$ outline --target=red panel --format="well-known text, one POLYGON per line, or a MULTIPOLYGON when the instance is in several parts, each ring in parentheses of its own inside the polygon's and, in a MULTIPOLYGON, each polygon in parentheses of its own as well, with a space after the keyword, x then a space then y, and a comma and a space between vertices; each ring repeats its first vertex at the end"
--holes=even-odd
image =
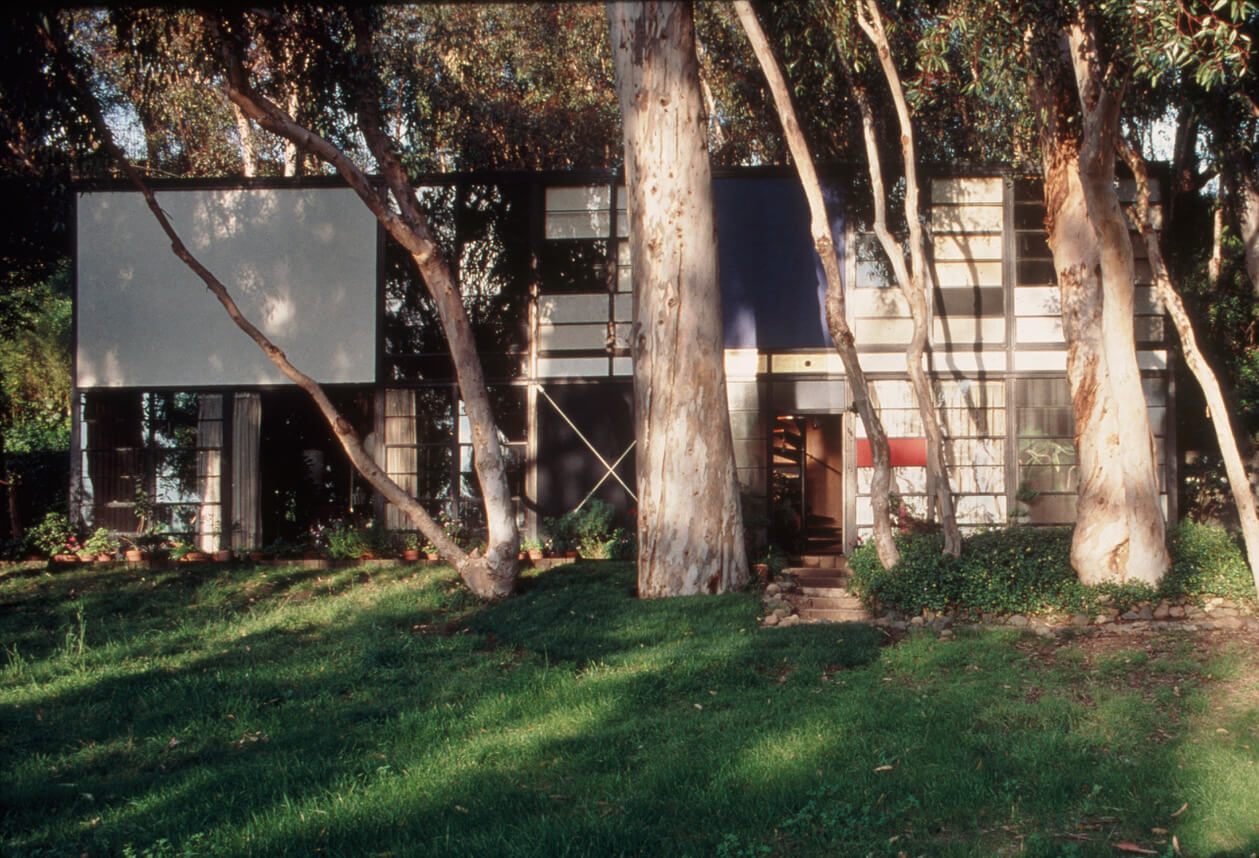
MULTIPOLYGON (((892 467, 926 466, 927 456, 925 438, 893 438, 888 441, 892 467)), ((873 463, 869 441, 865 439, 857 439, 856 444, 857 467, 872 467, 873 463)))

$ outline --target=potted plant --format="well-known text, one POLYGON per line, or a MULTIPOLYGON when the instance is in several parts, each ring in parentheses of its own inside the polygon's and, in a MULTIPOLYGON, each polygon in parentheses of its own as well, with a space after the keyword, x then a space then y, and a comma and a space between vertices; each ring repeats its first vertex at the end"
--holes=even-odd
POLYGON ((416 532, 408 531, 400 534, 400 541, 402 548, 402 557, 405 562, 413 563, 419 561, 420 557, 420 540, 419 536, 416 532))
POLYGON ((164 540, 155 542, 153 538, 156 534, 156 528, 151 526, 153 510, 150 496, 142 487, 136 486, 132 508, 137 521, 136 532, 130 536, 122 535, 121 540, 131 546, 123 553, 127 562, 142 562, 150 559, 153 549, 164 540))
POLYGON ((113 560, 119 549, 119 542, 108 529, 99 526, 83 543, 84 550, 92 556, 96 561, 108 561, 113 560))
POLYGON ((40 523, 28 530, 28 543, 55 562, 70 562, 78 559, 76 557, 66 558, 67 542, 74 537, 74 531, 65 515, 57 512, 48 512, 40 523))
POLYGON ((541 560, 543 556, 543 546, 541 540, 534 538, 527 538, 522 541, 521 546, 524 552, 531 561, 541 560))

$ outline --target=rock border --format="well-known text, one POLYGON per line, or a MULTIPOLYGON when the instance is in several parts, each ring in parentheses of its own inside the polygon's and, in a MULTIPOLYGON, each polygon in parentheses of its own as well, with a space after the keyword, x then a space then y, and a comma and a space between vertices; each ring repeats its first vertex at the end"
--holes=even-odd
MULTIPOLYGON (((1133 634, 1151 631, 1234 631, 1259 632, 1259 619, 1252 607, 1224 597, 1209 597, 1203 604, 1162 600, 1157 603, 1144 602, 1121 612, 1118 607, 1106 606, 1095 617, 1084 613, 1039 615, 982 613, 977 616, 962 616, 950 609, 940 613, 926 608, 920 614, 911 616, 892 610, 862 622, 894 632, 909 633, 931 631, 946 639, 955 637, 954 627, 1022 629, 1042 637, 1051 637, 1066 633, 1117 634, 1133 634)), ((802 619, 790 599, 799 592, 799 584, 791 579, 784 578, 768 583, 762 593, 762 605, 765 612, 760 621, 764 627, 790 627, 794 625, 832 623, 836 621, 802 619)), ((1104 606, 1110 597, 1102 597, 1104 606)))

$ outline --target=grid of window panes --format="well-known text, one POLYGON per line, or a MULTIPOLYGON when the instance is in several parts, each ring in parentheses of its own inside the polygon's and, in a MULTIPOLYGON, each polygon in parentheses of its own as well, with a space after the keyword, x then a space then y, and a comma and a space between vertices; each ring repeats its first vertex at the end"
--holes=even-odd
MULTIPOLYGON (((530 216, 533 186, 527 183, 481 184, 461 183, 422 187, 417 192, 440 249, 459 288, 487 378, 517 378, 523 373, 525 365, 529 292, 534 279, 530 216)), ((435 305, 408 254, 391 239, 385 241, 385 297, 383 339, 385 378, 398 382, 418 382, 454 379, 454 367, 435 305)))
POLYGON ((1069 386, 1064 376, 1015 379, 1019 484, 1016 491, 1014 514, 1026 514, 1032 524, 1069 524, 1075 521, 1078 471, 1073 440, 1074 428, 1069 386))
MULTIPOLYGON (((420 502, 430 513, 460 523, 465 530, 477 531, 485 525, 471 442, 471 429, 465 409, 453 385, 412 388, 387 391, 384 434, 384 459, 389 475, 420 502)), ((507 466, 508 485, 519 515, 523 512, 526 435, 526 388, 518 385, 494 385, 489 390, 500 442, 507 466)), ((389 528, 412 529, 411 523, 392 507, 386 519, 389 528)))
POLYGON ((1007 517, 1005 474, 1006 438, 1006 383, 1000 380, 947 379, 936 382, 935 386, 941 422, 946 438, 946 454, 959 524, 965 527, 979 527, 1005 524, 1007 517))
POLYGON ((174 539, 215 547, 222 536, 223 397, 216 393, 115 391, 95 391, 82 394, 81 463, 82 473, 80 503, 81 518, 90 527, 105 527, 115 532, 134 534, 142 525, 140 516, 148 515, 143 525, 149 533, 167 533, 174 539))

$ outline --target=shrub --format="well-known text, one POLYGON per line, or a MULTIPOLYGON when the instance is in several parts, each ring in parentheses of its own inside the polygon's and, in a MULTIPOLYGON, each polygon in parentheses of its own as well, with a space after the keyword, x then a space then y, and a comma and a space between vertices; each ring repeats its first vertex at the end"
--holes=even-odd
POLYGON ((558 518, 546 518, 545 525, 552 551, 560 552, 575 549, 579 551, 583 557, 591 559, 618 559, 634 555, 634 537, 615 525, 616 510, 612 505, 598 499, 592 499, 579 510, 571 511, 558 518))
POLYGON ((337 520, 319 529, 316 535, 316 545, 327 553, 330 558, 340 560, 353 560, 372 553, 388 553, 391 549, 389 534, 376 524, 361 524, 350 521, 337 520))
POLYGON ((1023 613, 1058 611, 1096 613, 1102 603, 1120 609, 1159 598, 1178 600, 1213 595, 1245 600, 1254 599, 1253 583, 1240 548, 1223 528, 1185 521, 1168 538, 1174 564, 1158 590, 1139 583, 1084 587, 1069 564, 1071 529, 1015 527, 981 532, 966 537, 960 559, 941 555, 942 539, 937 534, 907 533, 896 537, 902 560, 893 572, 883 570, 872 543, 863 544, 848 560, 853 573, 853 590, 864 600, 910 614, 953 607, 976 612, 1023 613))
POLYGON ((1253 601, 1256 596, 1253 580, 1242 550, 1235 540, 1222 526, 1184 521, 1169 534, 1169 546, 1172 557, 1172 567, 1159 588, 1159 595, 1165 598, 1178 600, 1198 598, 1209 595, 1222 596, 1236 600, 1253 601))

